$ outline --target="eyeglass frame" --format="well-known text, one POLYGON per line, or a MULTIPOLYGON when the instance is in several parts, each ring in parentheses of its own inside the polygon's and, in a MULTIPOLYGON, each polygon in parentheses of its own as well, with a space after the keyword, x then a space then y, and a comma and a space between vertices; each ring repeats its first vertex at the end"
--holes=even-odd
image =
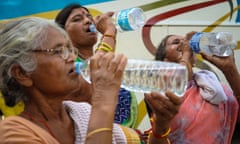
POLYGON ((60 46, 61 49, 60 50, 58 46, 58 48, 44 49, 36 49, 31 51, 34 52, 43 52, 48 53, 52 55, 58 54, 65 60, 69 58, 70 54, 75 54, 73 55, 78 56, 78 52, 77 48, 73 47, 70 47, 70 48, 66 46, 60 46))

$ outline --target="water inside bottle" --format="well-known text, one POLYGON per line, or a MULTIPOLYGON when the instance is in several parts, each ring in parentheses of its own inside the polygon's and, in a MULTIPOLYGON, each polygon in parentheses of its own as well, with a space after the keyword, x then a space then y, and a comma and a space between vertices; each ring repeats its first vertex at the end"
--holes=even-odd
POLYGON ((204 33, 201 38, 199 44, 200 49, 207 54, 221 56, 227 56, 231 55, 232 51, 236 46, 236 43, 232 38, 231 34, 227 32, 220 32, 218 33, 204 33))
MULTIPOLYGON (((188 72, 185 66, 175 63, 164 62, 156 61, 144 60, 140 60, 130 59, 125 69, 123 76, 121 87, 122 87, 130 91, 146 93, 153 92, 151 91, 159 92, 163 94, 168 90, 174 93, 178 96, 183 96, 184 92, 185 92, 188 80, 188 72)), ((89 68, 86 68, 85 65, 88 62, 78 62, 81 63, 85 63, 83 64, 75 64, 76 68, 76 69, 80 69, 82 70, 75 70, 78 71, 82 71, 78 74, 81 74, 85 80, 89 82, 90 84, 90 76, 89 78, 90 73, 89 68)))
POLYGON ((128 90, 138 92, 148 93, 152 91, 154 91, 159 92, 163 94, 168 90, 172 91, 173 92, 177 95, 182 97, 184 93, 186 88, 187 82, 187 71, 185 67, 177 64, 163 63, 160 64, 156 62, 149 62, 143 61, 145 62, 140 62, 135 64, 131 64, 131 62, 129 62, 124 72, 122 84, 122 88, 123 87, 128 90))

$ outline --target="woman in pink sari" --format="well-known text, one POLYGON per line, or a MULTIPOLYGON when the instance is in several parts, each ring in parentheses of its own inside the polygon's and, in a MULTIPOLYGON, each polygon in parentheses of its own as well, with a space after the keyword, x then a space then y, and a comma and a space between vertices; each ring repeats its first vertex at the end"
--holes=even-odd
POLYGON ((193 73, 192 68, 195 62, 195 56, 192 52, 190 48, 188 43, 188 39, 192 36, 193 33, 189 33, 185 37, 174 35, 170 35, 164 38, 160 44, 158 48, 156 56, 156 60, 175 62, 185 64, 188 68, 190 77, 189 78, 189 83, 186 91, 183 97, 183 102, 179 110, 179 112, 175 117, 171 123, 171 127, 172 131, 169 137, 172 143, 177 144, 230 144, 234 130, 237 118, 238 110, 238 104, 236 99, 234 96, 232 90, 228 86, 221 84, 215 74, 210 71, 206 70, 201 70, 197 72, 193 73))

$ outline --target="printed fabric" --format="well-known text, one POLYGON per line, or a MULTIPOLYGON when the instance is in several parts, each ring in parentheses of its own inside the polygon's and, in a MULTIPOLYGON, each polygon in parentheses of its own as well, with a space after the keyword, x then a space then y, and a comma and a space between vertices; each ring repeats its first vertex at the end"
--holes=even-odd
MULTIPOLYGON (((75 125, 75 133, 76 137, 75 140, 75 144, 84 144, 86 139, 87 132, 89 119, 90 119, 91 107, 92 106, 87 103, 81 103, 70 101, 64 101, 63 104, 66 108, 73 120, 75 125)), ((117 124, 113 124, 113 138, 112 143, 115 144, 128 144, 126 143, 133 144, 139 144, 140 142, 140 140, 137 133, 131 129, 127 128, 124 127, 117 124)))
POLYGON ((124 126, 132 128, 136 128, 136 125, 138 113, 138 104, 134 92, 131 92, 121 87, 118 96, 118 102, 115 113, 114 122, 118 124, 120 124, 124 126))
POLYGON ((221 85, 226 96, 221 96, 220 99, 216 99, 213 101, 209 101, 205 99, 207 97, 203 97, 200 92, 200 88, 194 80, 190 82, 191 84, 187 90, 183 98, 183 102, 180 108, 179 112, 171 122, 171 127, 172 131, 169 137, 173 144, 230 144, 234 130, 237 118, 238 112, 238 105, 237 101, 232 92, 230 88, 225 85, 221 85))

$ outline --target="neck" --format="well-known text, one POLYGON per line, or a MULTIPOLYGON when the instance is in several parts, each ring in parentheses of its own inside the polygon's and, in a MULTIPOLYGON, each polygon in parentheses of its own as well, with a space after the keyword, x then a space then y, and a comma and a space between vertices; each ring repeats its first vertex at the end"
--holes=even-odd
POLYGON ((78 102, 86 102, 91 103, 91 99, 92 93, 91 85, 87 82, 81 77, 79 77, 81 80, 81 82, 79 90, 72 94, 65 98, 67 99, 64 100, 70 100, 78 102))
POLYGON ((79 46, 75 47, 78 49, 78 56, 83 59, 86 60, 87 59, 93 55, 93 46, 79 46))
POLYGON ((33 115, 29 112, 25 110, 25 111, 21 113, 21 116, 27 119, 41 127, 46 130, 55 138, 56 138, 54 133, 51 129, 47 122, 49 120, 41 119, 38 118, 34 115, 33 115))

